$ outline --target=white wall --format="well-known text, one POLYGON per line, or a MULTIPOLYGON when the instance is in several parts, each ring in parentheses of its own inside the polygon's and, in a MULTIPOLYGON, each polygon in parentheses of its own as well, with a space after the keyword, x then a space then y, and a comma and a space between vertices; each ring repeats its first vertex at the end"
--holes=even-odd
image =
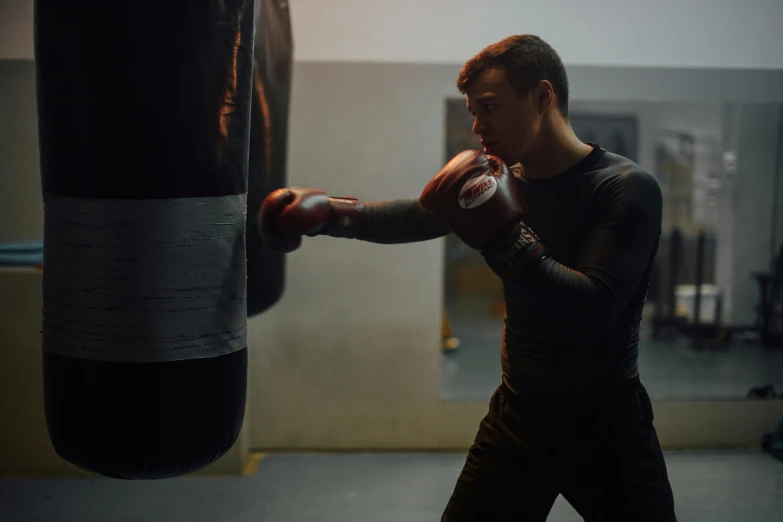
MULTIPOLYGON (((510 34, 531 33, 541 35, 558 50, 566 64, 664 67, 783 68, 783 33, 779 29, 783 16, 783 3, 779 0, 595 0, 565 0, 545 2, 529 0, 394 0, 292 0, 291 8, 295 41, 295 58, 300 61, 341 61, 439 63, 461 63, 488 44, 510 34)), ((33 55, 32 36, 32 0, 5 0, 0 5, 0 58, 31 59, 33 55)))
POLYGON ((510 34, 529 33, 540 35, 558 50, 566 64, 659 66, 666 67, 783 67, 783 34, 778 30, 783 17, 783 2, 775 0, 656 0, 567 0, 544 2, 528 0, 399 0, 386 2, 355 0, 293 0, 292 7, 298 59, 315 61, 462 62, 486 45, 510 34))
MULTIPOLYGON (((442 297, 443 244, 439 240, 414 245, 382 246, 348 240, 319 237, 305 240, 303 248, 288 256, 286 293, 272 310, 250 321, 255 416, 251 420, 254 445, 264 447, 414 447, 422 445, 460 446, 466 424, 453 413, 466 410, 440 402, 438 394, 442 297), (283 401, 277 390, 284 390, 283 401)), ((453 91, 450 68, 434 67, 405 67, 382 65, 300 64, 295 68, 290 122, 289 185, 319 187, 334 195, 352 195, 366 200, 416 197, 442 164, 444 97, 453 91)))

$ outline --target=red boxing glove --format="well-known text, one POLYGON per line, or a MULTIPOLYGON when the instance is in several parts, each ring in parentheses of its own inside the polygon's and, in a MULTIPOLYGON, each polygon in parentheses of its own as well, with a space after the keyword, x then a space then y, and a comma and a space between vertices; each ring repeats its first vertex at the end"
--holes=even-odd
POLYGON ((523 213, 517 180, 511 174, 508 167, 498 158, 470 149, 459 154, 446 164, 424 189, 420 197, 421 205, 430 211, 468 246, 478 250, 483 250, 492 242, 498 239, 523 217, 523 213))
POLYGON ((258 220, 258 228, 266 245, 273 250, 283 253, 292 252, 301 246, 302 236, 329 235, 336 237, 355 237, 357 224, 365 206, 354 198, 329 198, 323 190, 308 188, 283 188, 273 192, 266 197, 259 211, 258 220))

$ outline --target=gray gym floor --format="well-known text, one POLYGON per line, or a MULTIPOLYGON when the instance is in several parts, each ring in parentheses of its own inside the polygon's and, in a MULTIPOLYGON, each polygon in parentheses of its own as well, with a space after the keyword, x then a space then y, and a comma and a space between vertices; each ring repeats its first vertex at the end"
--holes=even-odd
MULTIPOLYGON (((308 454, 266 456, 256 475, 244 478, 187 478, 148 482, 128 482, 106 479, 0 480, 0 520, 7 522, 409 522, 437 522, 449 497, 456 477, 464 461, 463 454, 308 454)), ((679 522, 780 522, 783 518, 783 464, 766 454, 750 451, 666 453, 679 522)), ((560 496, 549 518, 548 522, 576 522, 582 520, 560 496)))
MULTIPOLYGON (((778 394, 783 394, 783 350, 770 350, 758 344, 740 341, 703 343, 702 349, 695 349, 688 340, 683 338, 660 341, 650 340, 643 325, 643 339, 640 344, 639 365, 642 381, 653 400, 711 399, 716 400, 745 398, 751 388, 772 383, 778 394)), ((489 315, 490 304, 476 299, 447 302, 446 306, 454 333, 460 339, 460 346, 454 351, 445 352, 441 360, 441 374, 440 391, 442 399, 454 401, 488 401, 500 383, 501 371, 499 354, 503 324, 502 317, 489 315)))

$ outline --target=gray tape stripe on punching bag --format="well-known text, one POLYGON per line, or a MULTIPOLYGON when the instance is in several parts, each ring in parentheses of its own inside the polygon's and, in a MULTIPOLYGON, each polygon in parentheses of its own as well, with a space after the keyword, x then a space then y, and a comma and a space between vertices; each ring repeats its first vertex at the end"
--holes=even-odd
POLYGON ((81 199, 45 194, 45 241, 43 284, 44 299, 43 348, 46 352, 86 359, 120 362, 162 362, 224 355, 246 347, 246 285, 244 233, 247 207, 245 194, 221 197, 141 200, 81 199))

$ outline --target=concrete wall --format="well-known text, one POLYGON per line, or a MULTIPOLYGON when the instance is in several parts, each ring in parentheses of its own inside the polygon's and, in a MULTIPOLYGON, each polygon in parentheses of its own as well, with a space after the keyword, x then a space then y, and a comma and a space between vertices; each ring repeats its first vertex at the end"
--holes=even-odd
MULTIPOLYGON (((385 246, 314 237, 289 257, 286 295, 274 309, 249 321, 251 359, 250 408, 247 421, 249 446, 259 448, 467 448, 487 403, 443 403, 438 396, 443 265, 443 245, 440 240, 416 245, 385 246)), ((289 184, 320 187, 335 195, 354 195, 368 200, 415 197, 444 161, 444 97, 456 95, 454 83, 458 65, 296 63, 291 114, 289 184)), ((572 67, 570 71, 575 102, 650 102, 747 103, 764 113, 758 104, 783 102, 783 74, 779 71, 735 71, 572 67)), ((28 61, 0 61, 0 115, 0 184, 0 241, 42 238, 36 136, 33 63, 28 61)), ((752 446, 783 410, 781 402, 656 403, 661 440, 669 447, 752 446)), ((36 359, 40 344, 33 325, 40 324, 40 304, 28 297, 28 321, 18 321, 14 314, 2 314, 2 343, 26 354, 1 361, 0 372, 15 375, 6 381, 0 425, 12 423, 37 407, 36 359), (20 364, 27 364, 28 379, 19 378, 20 364)), ((37 292, 36 283, 18 288, 0 279, 6 307, 15 305, 14 292, 37 292)), ((44 441, 37 421, 23 425, 36 433, 16 430, 16 441, 44 441)), ((771 123, 762 118, 758 128, 766 132, 771 123)), ((0 448, 19 448, 7 440, 0 448)))

